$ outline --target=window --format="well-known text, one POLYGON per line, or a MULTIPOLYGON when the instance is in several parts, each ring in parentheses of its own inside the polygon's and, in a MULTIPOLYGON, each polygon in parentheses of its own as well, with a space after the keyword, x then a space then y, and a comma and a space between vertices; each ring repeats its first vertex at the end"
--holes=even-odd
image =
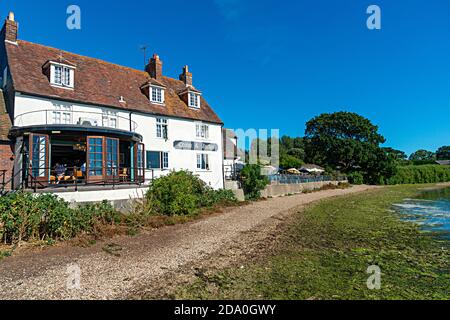
POLYGON ((103 137, 88 137, 88 170, 89 170, 88 174, 90 177, 101 176, 103 175, 103 150, 104 152, 103 145, 103 137))
POLYGON ((189 107, 196 108, 200 108, 200 95, 196 93, 192 92, 189 92, 189 107))
POLYGON ((55 85, 66 87, 70 87, 72 88, 74 87, 74 83, 73 78, 74 72, 73 68, 67 66, 61 65, 56 65, 56 64, 51 66, 51 83, 55 85))
POLYGON ((150 98, 151 102, 163 104, 164 102, 164 90, 163 88, 151 86, 150 89, 150 98))
POLYGON ((197 154, 197 169, 202 170, 209 170, 209 155, 207 154, 197 154))
POLYGON ((164 169, 168 169, 169 167, 169 153, 167 152, 153 151, 147 151, 147 157, 146 155, 147 163, 147 169, 160 169, 158 170, 164 169))
POLYGON ((70 105, 58 104, 53 105, 55 109, 52 113, 52 118, 53 124, 64 124, 69 125, 67 124, 72 124, 72 109, 70 105))
POLYGON ((196 124, 196 137, 199 138, 205 139, 209 139, 209 127, 208 125, 200 124, 196 124))
POLYGON ((157 118, 157 128, 156 126, 157 132, 157 137, 159 138, 168 139, 168 120, 166 119, 161 118, 157 118))
POLYGON ((118 114, 116 111, 104 110, 103 111, 103 127, 117 128, 118 120, 118 114))

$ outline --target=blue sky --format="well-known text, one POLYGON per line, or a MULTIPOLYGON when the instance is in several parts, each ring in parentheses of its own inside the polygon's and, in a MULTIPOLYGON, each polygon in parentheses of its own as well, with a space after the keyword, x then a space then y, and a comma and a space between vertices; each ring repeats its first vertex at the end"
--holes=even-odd
POLYGON ((280 129, 282 135, 303 136, 305 122, 321 113, 345 110, 362 114, 380 127, 380 131, 387 139, 387 145, 410 153, 420 148, 435 150, 441 146, 450 144, 450 11, 450 0, 369 0, 308 0, 286 1, 264 0, 199 0, 195 1, 167 0, 149 1, 63 0, 1 0, 0 15, 4 17, 13 9, 20 24, 20 38, 139 69, 143 69, 143 54, 139 49, 141 45, 148 45, 150 53, 157 52, 164 61, 164 74, 177 78, 183 65, 188 64, 194 74, 194 82, 229 128, 245 128, 280 129), (66 28, 66 8, 73 3, 81 7, 82 14, 82 30, 71 31, 66 28), (382 8, 382 30, 369 31, 366 26, 366 8, 373 3, 382 8))

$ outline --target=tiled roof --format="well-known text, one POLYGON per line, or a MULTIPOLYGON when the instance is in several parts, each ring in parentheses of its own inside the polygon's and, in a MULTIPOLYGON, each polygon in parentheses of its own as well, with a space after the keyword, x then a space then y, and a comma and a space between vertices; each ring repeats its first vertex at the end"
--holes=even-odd
POLYGON ((3 92, 0 88, 0 141, 9 141, 8 137, 9 131, 12 125, 10 117, 8 113, 7 112, 5 103, 4 98, 3 92))
POLYGON ((95 59, 24 41, 19 40, 17 45, 6 43, 9 64, 15 90, 23 93, 70 101, 97 105, 168 116, 191 119, 208 122, 222 124, 222 122, 202 96, 201 106, 200 110, 189 108, 178 94, 186 87, 184 82, 164 76, 156 81, 149 76, 147 72, 125 67, 95 59), (50 60, 55 61, 63 58, 76 66, 75 77, 75 89, 71 90, 58 88, 51 86, 48 79, 43 70, 44 64, 50 60), (148 82, 157 83, 166 86, 165 101, 165 106, 152 104, 140 88, 148 82), (122 95, 127 104, 119 102, 122 95))

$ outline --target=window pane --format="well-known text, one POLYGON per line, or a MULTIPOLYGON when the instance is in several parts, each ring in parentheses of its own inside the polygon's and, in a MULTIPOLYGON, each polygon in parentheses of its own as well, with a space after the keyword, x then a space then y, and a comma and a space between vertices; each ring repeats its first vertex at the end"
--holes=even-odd
POLYGON ((163 152, 163 168, 165 169, 169 168, 169 155, 166 151, 164 154, 163 152))
POLYGON ((147 166, 145 166, 149 169, 159 169, 161 168, 160 157, 161 153, 156 151, 147 151, 147 166))
POLYGON ((55 66, 55 74, 54 78, 55 84, 62 84, 62 67, 60 66, 55 66))

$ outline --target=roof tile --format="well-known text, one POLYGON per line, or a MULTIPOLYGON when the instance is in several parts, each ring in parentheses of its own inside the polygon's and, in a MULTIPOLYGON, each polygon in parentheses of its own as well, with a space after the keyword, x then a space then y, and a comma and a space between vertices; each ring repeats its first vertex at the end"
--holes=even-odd
POLYGON ((157 81, 167 87, 165 101, 165 106, 152 104, 140 88, 147 83, 155 82, 146 72, 63 51, 53 48, 19 40, 18 45, 6 44, 9 64, 15 90, 24 93, 69 101, 105 106, 128 110, 167 116, 177 117, 222 124, 222 122, 202 96, 202 107, 197 110, 188 107, 177 94, 187 86, 181 81, 164 76, 157 81), (51 86, 47 77, 43 71, 44 64, 50 60, 58 60, 62 58, 76 65, 75 82, 75 90, 69 90, 51 86), (120 102, 121 95, 125 99, 126 104, 120 102))

